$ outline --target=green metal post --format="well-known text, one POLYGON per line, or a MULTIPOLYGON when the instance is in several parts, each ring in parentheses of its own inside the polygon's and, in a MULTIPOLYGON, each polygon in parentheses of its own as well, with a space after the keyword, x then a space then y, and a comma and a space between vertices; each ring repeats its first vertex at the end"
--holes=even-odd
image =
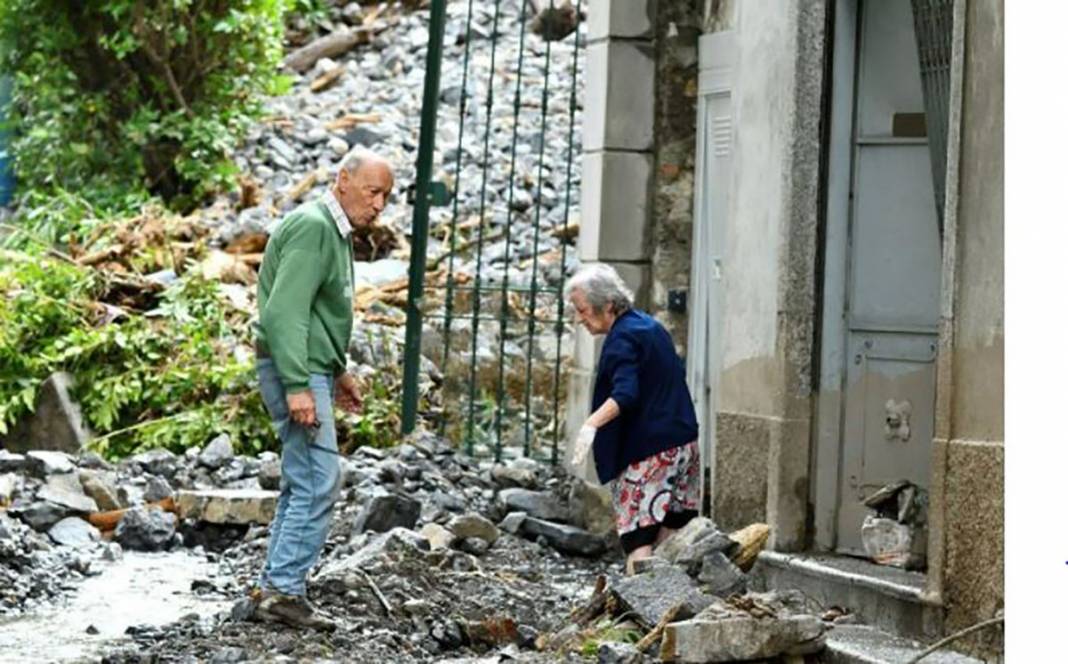
POLYGON ((430 199, 430 183, 433 167, 436 123, 445 15, 445 0, 432 0, 427 56, 416 170, 416 195, 414 207, 408 291, 402 405, 402 433, 407 434, 415 428, 419 393, 419 374, 421 351, 422 314, 421 310, 425 279, 430 199))

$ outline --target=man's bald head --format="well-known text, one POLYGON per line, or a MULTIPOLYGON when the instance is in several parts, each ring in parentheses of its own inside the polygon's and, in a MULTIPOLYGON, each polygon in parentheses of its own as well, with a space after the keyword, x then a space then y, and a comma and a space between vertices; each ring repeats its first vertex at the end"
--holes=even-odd
POLYGON ((392 167, 386 159, 364 148, 356 148, 348 153, 341 162, 334 188, 334 192, 350 221, 356 225, 365 225, 373 223, 387 203, 393 187, 393 176, 392 167))

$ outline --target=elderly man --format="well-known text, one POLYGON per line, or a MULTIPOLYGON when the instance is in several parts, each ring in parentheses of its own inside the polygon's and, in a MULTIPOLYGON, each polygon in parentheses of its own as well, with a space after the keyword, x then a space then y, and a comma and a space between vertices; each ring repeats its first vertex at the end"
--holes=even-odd
POLYGON ((346 356, 353 325, 352 293, 353 227, 371 224, 385 207, 393 185, 392 169, 385 160, 367 151, 354 151, 344 158, 332 188, 318 200, 304 204, 285 217, 272 234, 265 253, 258 283, 257 370, 262 397, 282 444, 281 493, 272 525, 265 566, 253 595, 259 619, 327 630, 334 628, 333 622, 317 613, 306 600, 306 576, 320 554, 330 527, 331 511, 342 484, 332 403, 352 413, 362 405, 355 377, 346 372, 346 356))

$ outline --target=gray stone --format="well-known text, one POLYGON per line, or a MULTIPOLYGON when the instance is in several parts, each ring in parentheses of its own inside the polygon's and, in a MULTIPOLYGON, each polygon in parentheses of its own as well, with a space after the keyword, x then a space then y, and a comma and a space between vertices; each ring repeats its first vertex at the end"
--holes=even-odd
POLYGON ((665 661, 688 662, 731 662, 773 658, 782 655, 804 655, 819 652, 823 647, 827 626, 815 616, 796 615, 783 618, 756 618, 749 616, 726 617, 713 620, 701 618, 672 623, 666 627, 659 656, 665 661))
POLYGON ((125 549, 144 551, 159 551, 169 548, 175 538, 176 519, 174 515, 156 508, 135 507, 128 510, 119 522, 115 531, 115 541, 119 542, 125 549))
POLYGON ((473 513, 470 513, 452 518, 446 526, 455 536, 462 539, 473 538, 479 538, 492 545, 499 538, 499 530, 493 523, 481 515, 473 513))
POLYGON ((13 472, 17 472, 23 470, 26 466, 27 461, 25 456, 21 454, 11 452, 6 449, 0 449, 0 473, 13 472))
POLYGON ((457 538, 450 530, 436 523, 428 523, 420 529, 419 534, 426 538, 429 542, 431 550, 448 549, 456 542, 457 538))
POLYGON ((642 574, 625 578, 612 586, 612 591, 625 609, 634 612, 635 616, 648 628, 654 627, 667 612, 677 605, 682 604, 681 612, 677 618, 681 620, 692 617, 714 602, 713 598, 700 592, 693 579, 682 570, 674 566, 663 566, 654 568, 642 574))
POLYGON ((78 455, 77 464, 80 468, 95 470, 112 470, 112 465, 108 462, 98 453, 90 450, 84 450, 78 455))
POLYGON ((482 538, 476 537, 461 539, 458 548, 464 552, 476 556, 483 556, 489 549, 491 544, 482 538))
POLYGON ((174 498, 182 518, 223 525, 234 525, 253 524, 268 525, 273 517, 277 505, 278 493, 273 491, 240 489, 214 489, 210 490, 179 490, 174 498))
POLYGON ((597 486, 580 478, 575 478, 572 483, 568 498, 569 521, 596 534, 603 535, 616 531, 615 516, 611 501, 611 492, 606 488, 597 486))
POLYGON ((369 148, 381 143, 384 139, 382 135, 366 127, 358 126, 346 134, 345 139, 348 145, 357 146, 361 146, 369 148))
POLYGON ((175 454, 167 450, 157 448, 136 455, 130 459, 130 462, 138 465, 146 472, 168 478, 173 477, 178 468, 178 459, 175 454))
POLYGON ((267 146, 272 150, 285 162, 291 165, 300 162, 300 154, 286 142, 276 136, 271 136, 267 142, 267 146))
POLYGON ((10 509, 10 513, 20 519, 35 530, 40 531, 45 531, 69 514, 69 509, 48 501, 37 501, 28 506, 10 509))
POLYGON ((514 534, 519 534, 521 530, 523 522, 526 520, 527 516, 525 512, 509 512, 499 525, 501 530, 514 534))
POLYGON ((670 565, 671 563, 656 555, 636 560, 633 564, 634 574, 641 574, 656 568, 670 565))
POLYGON ((100 540, 100 533, 96 528, 81 518, 75 517, 68 517, 61 520, 51 527, 48 532, 49 537, 57 544, 63 546, 80 547, 91 546, 100 540))
POLYGON ((146 502, 157 502, 173 496, 173 489, 168 481, 160 477, 152 476, 148 481, 144 491, 143 497, 146 502))
POLYGON ((16 492, 21 485, 21 480, 20 476, 14 473, 7 473, 5 474, 0 474, 0 508, 5 507, 10 504, 13 499, 16 492))
POLYGON ((316 582, 334 582, 339 581, 347 588, 366 587, 366 579, 361 572, 374 565, 387 559, 394 561, 412 557, 421 557, 432 548, 430 542, 420 534, 405 528, 396 528, 386 533, 367 534, 360 536, 365 543, 352 554, 326 563, 315 578, 316 582))
POLYGON ((328 139, 327 148, 333 152, 335 156, 340 157, 338 158, 345 156, 349 150, 349 144, 342 138, 335 136, 328 139))
POLYGON ((110 562, 116 562, 122 560, 123 554, 122 548, 118 543, 112 542, 108 542, 105 547, 102 556, 103 559, 110 562))
POLYGON ((597 651, 597 664, 642 664, 645 660, 644 656, 634 645, 629 643, 607 642, 600 645, 597 651))
POLYGON ((508 511, 522 511, 535 518, 549 521, 568 522, 568 509, 557 500, 551 492, 541 492, 515 488, 500 491, 498 495, 498 502, 508 511))
POLYGON ((467 508, 467 502, 460 496, 438 490, 431 495, 430 500, 433 504, 445 510, 456 512, 462 511, 467 508))
POLYGON ((212 470, 218 469, 230 463, 234 457, 234 453, 229 435, 224 433, 217 436, 211 440, 198 457, 198 463, 203 466, 212 470))
POLYGON ((718 596, 724 597, 737 593, 744 593, 746 589, 746 575, 721 552, 717 551, 705 556, 702 563, 697 579, 705 591, 718 596))
POLYGON ((50 476, 46 483, 37 493, 38 500, 50 502, 65 508, 68 512, 84 514, 95 511, 97 507, 95 501, 84 493, 80 480, 72 474, 50 476))
POLYGON ((595 556, 604 552, 606 548, 605 542, 603 538, 573 526, 543 520, 527 516, 522 523, 521 532, 526 536, 532 538, 544 537, 550 546, 564 553, 586 556, 595 556))
POLYGON ((655 554, 669 561, 674 563, 681 553, 692 545, 710 538, 717 537, 721 532, 713 521, 705 517, 697 517, 692 519, 682 528, 655 548, 655 554))
POLYGON ((126 506, 120 502, 114 474, 90 470, 81 470, 79 474, 79 479, 84 492, 94 500, 98 511, 106 511, 120 509, 126 506))
POLYGON ((518 488, 533 489, 538 485, 536 473, 527 469, 510 466, 496 465, 491 470, 491 477, 498 485, 504 488, 518 488))
POLYGON ((422 505, 416 500, 407 496, 395 494, 385 494, 371 497, 364 505, 354 521, 353 530, 356 534, 370 531, 379 532, 386 532, 398 527, 409 529, 413 528, 418 520, 422 505))
POLYGON ((267 490, 279 490, 281 479, 281 460, 273 459, 275 460, 269 460, 263 463, 258 474, 258 479, 260 487, 267 490))
POLYGON ((35 451, 26 453, 26 466, 35 477, 44 478, 51 475, 70 473, 75 470, 75 465, 70 457, 66 453, 55 451, 35 451))
POLYGON ((78 453, 93 436, 84 423, 80 407, 69 393, 73 378, 68 372, 57 372, 50 375, 41 385, 34 411, 17 425, 3 440, 4 446, 14 452, 24 452, 30 450, 53 450, 78 453))
POLYGON ((313 127, 300 138, 305 145, 315 145, 327 141, 329 138, 329 133, 323 127, 313 127))

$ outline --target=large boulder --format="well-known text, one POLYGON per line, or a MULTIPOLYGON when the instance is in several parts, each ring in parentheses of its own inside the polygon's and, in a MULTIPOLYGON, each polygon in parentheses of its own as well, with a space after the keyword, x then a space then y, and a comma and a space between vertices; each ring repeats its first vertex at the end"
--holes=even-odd
POLYGON ((15 472, 21 471, 25 469, 27 461, 24 455, 11 452, 6 449, 0 449, 0 473, 15 472))
POLYGON ((468 513, 451 519, 445 526, 459 539, 479 538, 491 545, 499 538, 499 529, 490 521, 477 513, 468 513))
POLYGON ((73 380, 71 374, 64 372, 56 372, 49 376, 41 385, 36 405, 32 414, 20 421, 2 441, 3 446, 12 451, 23 452, 30 450, 57 450, 77 454, 93 436, 85 423, 78 403, 71 397, 70 390, 73 380))
POLYGON ((120 501, 116 475, 112 473, 90 470, 81 470, 79 474, 79 479, 84 492, 94 500, 98 510, 105 511, 120 509, 126 506, 120 501))
POLYGON ((387 560, 397 560, 414 557, 421 557, 431 550, 431 545, 427 538, 420 534, 405 528, 395 528, 386 533, 369 533, 359 536, 356 541, 357 548, 352 554, 334 559, 324 564, 321 570, 315 577, 315 582, 340 582, 344 588, 357 588, 366 586, 367 578, 364 574, 367 570, 378 564, 387 560))
POLYGON ((115 539, 126 549, 151 552, 169 549, 175 541, 176 529, 176 519, 174 515, 156 508, 136 507, 128 510, 119 522, 115 531, 115 539))
POLYGON ((498 500, 505 512, 521 511, 537 519, 566 523, 569 519, 568 509, 550 492, 541 492, 518 488, 500 490, 498 500))
POLYGON ((97 506, 94 500, 85 494, 80 481, 77 476, 70 474, 56 475, 49 477, 45 485, 38 490, 37 496, 38 500, 52 503, 66 509, 69 514, 86 514, 97 510, 97 506))
POLYGON ((261 490, 214 489, 201 491, 179 490, 176 495, 176 505, 183 518, 223 525, 257 524, 268 525, 274 516, 278 498, 278 492, 261 490))
POLYGON ((580 478, 575 478, 572 482, 568 498, 568 506, 570 522, 601 536, 614 532, 616 527, 615 514, 611 501, 611 493, 609 489, 595 485, 580 478))
POLYGON ((393 493, 373 496, 365 503, 355 519, 353 526, 353 533, 374 532, 386 532, 396 528, 413 529, 418 520, 421 510, 420 502, 408 496, 393 493))
POLYGON ((682 608, 676 619, 683 620, 694 616, 712 604, 713 598, 700 592, 694 580, 682 570, 672 565, 665 565, 652 568, 644 573, 625 578, 612 586, 612 591, 624 609, 632 612, 639 621, 647 628, 653 628, 670 609, 681 604, 682 608))
POLYGON ((528 516, 521 522, 520 529, 521 533, 529 538, 536 539, 541 537, 552 547, 564 553, 590 557, 599 555, 605 551, 606 545, 603 538, 576 527, 569 525, 547 521, 528 516))
POLYGON ((76 547, 82 547, 91 546, 100 540, 100 532, 92 525, 79 517, 68 517, 61 520, 49 529, 48 535, 57 545, 76 547))
POLYGON ((218 436, 211 441, 209 443, 200 454, 198 458, 198 463, 203 466, 212 470, 215 470, 228 464, 234 457, 234 452, 229 436, 225 433, 218 436))
POLYGON ((71 473, 76 467, 70 456, 63 452, 34 450, 26 453, 26 468, 35 476, 43 479, 51 475, 71 473))
POLYGON ((138 466, 145 472, 154 475, 170 478, 174 476, 178 469, 178 457, 173 453, 165 449, 158 448, 137 454, 129 460, 130 463, 138 466))

